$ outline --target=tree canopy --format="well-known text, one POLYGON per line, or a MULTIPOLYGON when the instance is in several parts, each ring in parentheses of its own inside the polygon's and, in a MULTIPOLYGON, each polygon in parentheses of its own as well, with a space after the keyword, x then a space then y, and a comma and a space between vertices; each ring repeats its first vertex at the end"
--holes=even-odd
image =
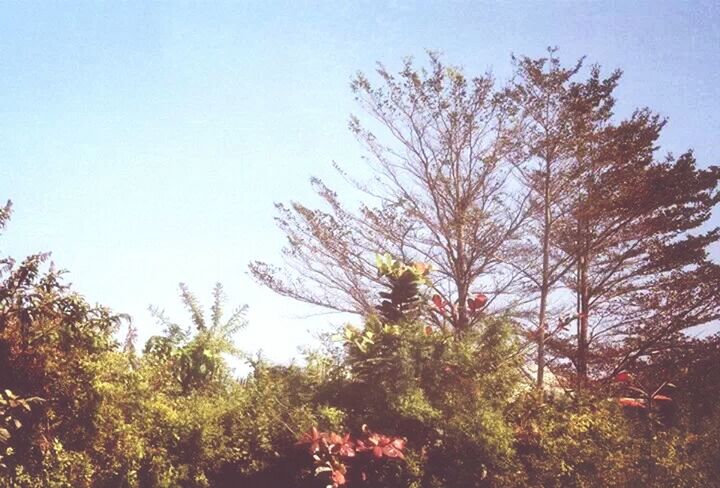
POLYGON ((622 75, 616 70, 605 77, 597 64, 586 68, 583 59, 566 68, 551 48, 545 58, 513 57, 515 72, 509 83, 498 83, 489 73, 471 78, 430 52, 428 68, 419 68, 408 58, 397 74, 379 64, 375 82, 360 72, 350 85, 369 121, 351 116, 350 127, 364 147, 375 176, 368 183, 347 179, 366 195, 368 201, 355 210, 345 208, 339 195, 314 177, 311 182, 327 206, 315 210, 300 203, 278 204, 278 224, 287 236, 284 268, 253 261, 249 269, 258 282, 285 296, 335 310, 360 313, 371 313, 381 277, 374 268, 374 254, 386 253, 406 261, 423 261, 431 266, 429 278, 440 302, 450 305, 427 320, 446 323, 460 333, 478 324, 470 305, 477 296, 487 297, 487 313, 513 315, 526 332, 528 341, 535 344, 539 385, 546 364, 584 381, 590 375, 610 377, 633 362, 662 351, 679 332, 720 318, 720 300, 716 292, 720 267, 708 259, 707 248, 720 238, 719 229, 706 227, 719 198, 720 167, 699 168, 691 150, 677 157, 661 154, 657 144, 666 121, 648 108, 639 108, 623 120, 614 114, 615 92, 622 75), (577 322, 577 332, 569 332, 570 322, 577 322))

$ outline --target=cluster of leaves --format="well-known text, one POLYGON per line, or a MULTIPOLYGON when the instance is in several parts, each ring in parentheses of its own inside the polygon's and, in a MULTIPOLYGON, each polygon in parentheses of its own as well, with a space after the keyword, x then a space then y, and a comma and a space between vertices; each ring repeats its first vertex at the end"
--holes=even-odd
POLYGON ((32 404, 42 402, 42 399, 36 397, 26 398, 20 398, 9 390, 4 390, 0 395, 0 470, 7 469, 6 459, 14 454, 14 450, 9 444, 13 434, 17 435, 22 427, 22 421, 19 419, 30 412, 32 404))
POLYGON ((377 255, 376 262, 379 276, 387 280, 386 286, 389 291, 381 291, 379 294, 382 300, 376 308, 380 316, 388 323, 395 323, 409 317, 417 317, 419 313, 421 300, 420 287, 427 282, 427 277, 430 267, 423 263, 417 263, 409 265, 393 259, 390 255, 377 255))
POLYGON ((327 488, 336 488, 347 483, 351 486, 376 486, 375 482, 368 477, 368 467, 372 461, 385 458, 396 459, 404 459, 405 440, 370 432, 365 424, 362 429, 364 437, 360 439, 353 439, 349 433, 341 436, 333 432, 328 433, 320 432, 314 427, 309 432, 304 434, 298 442, 299 445, 306 445, 313 458, 315 467, 314 472, 315 476, 325 481, 327 488))
MULTIPOLYGON (((470 313, 474 315, 478 314, 486 305, 488 302, 488 297, 484 294, 479 292, 467 300, 467 308, 470 313)), ((432 301, 436 312, 441 314, 444 318, 448 316, 448 312, 451 316, 455 309, 450 303, 445 300, 438 294, 433 294, 432 301)))
POLYGON ((191 316, 192 324, 195 330, 193 335, 191 330, 169 320, 162 311, 155 308, 150 309, 165 330, 163 335, 151 337, 145 345, 144 353, 146 357, 159 363, 169 365, 172 370, 172 376, 183 393, 187 393, 195 389, 217 383, 228 378, 228 372, 222 354, 235 355, 241 354, 232 342, 233 335, 245 326, 244 315, 246 307, 237 307, 227 320, 223 321, 223 303, 225 299, 222 286, 218 283, 213 291, 213 302, 210 324, 206 321, 202 308, 196 298, 185 285, 181 283, 180 288, 183 302, 191 316))
POLYGON ((631 373, 626 371, 622 371, 615 376, 614 380, 619 383, 623 384, 629 390, 634 393, 634 397, 623 397, 619 398, 619 404, 626 407, 646 409, 652 409, 653 406, 667 402, 671 402, 673 398, 661 393, 664 389, 675 388, 674 384, 667 381, 663 382, 659 387, 652 389, 648 389, 639 384, 631 373))

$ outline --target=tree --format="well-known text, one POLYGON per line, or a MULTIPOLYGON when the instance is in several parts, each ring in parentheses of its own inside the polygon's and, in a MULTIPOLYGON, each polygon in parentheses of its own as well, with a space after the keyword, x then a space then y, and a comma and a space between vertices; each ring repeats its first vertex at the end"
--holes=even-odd
MULTIPOLYGON (((16 468, 20 465, 25 472, 42 474, 47 452, 58 438, 70 449, 81 450, 88 446, 93 436, 93 421, 97 413, 100 396, 93 381, 96 366, 101 357, 115 346, 113 336, 125 316, 113 313, 107 308, 91 304, 62 281, 62 273, 51 266, 44 266, 49 254, 34 254, 17 263, 10 257, 0 257, 0 390, 12 391, 0 404, 14 407, 32 399, 33 408, 12 408, 13 426, 22 425, 22 434, 11 438, 14 457, 4 460, 9 470, 7 478, 11 486, 17 486, 15 478, 16 468)), ((10 216, 11 207, 9 202, 0 212, 0 229, 5 226, 10 216)), ((48 484, 46 479, 38 479, 35 486, 48 484)))
POLYGON ((720 198, 717 188, 720 172, 718 167, 698 168, 692 153, 688 152, 676 159, 669 156, 659 161, 655 159, 656 143, 665 122, 647 109, 638 110, 628 119, 617 124, 609 124, 596 136, 596 142, 577 159, 581 174, 578 200, 571 212, 573 222, 558 241, 560 248, 575 256, 578 268, 577 276, 565 282, 577 295, 579 328, 577 353, 572 356, 581 381, 591 374, 591 366, 612 376, 629 360, 662 348, 662 342, 688 328, 710 322, 720 316, 720 297, 716 292, 720 277, 720 268, 708 260, 707 247, 720 238, 719 230, 700 231, 720 198))
POLYGON ((717 187, 720 176, 720 167, 698 168, 692 153, 656 160, 657 142, 666 121, 647 109, 637 109, 629 118, 616 122, 613 115, 614 91, 621 75, 618 71, 603 79, 598 66, 593 66, 586 81, 575 81, 583 62, 564 69, 552 52, 550 57, 536 60, 520 58, 512 98, 518 105, 524 180, 535 196, 531 222, 535 224, 539 252, 520 254, 526 258, 518 263, 540 292, 540 309, 536 335, 538 346, 538 384, 542 383, 546 326, 546 302, 551 287, 561 283, 576 296, 577 340, 562 332, 568 321, 562 319, 548 341, 554 355, 570 360, 582 383, 592 371, 613 374, 634 358, 663 349, 662 343, 688 327, 705 324, 720 316, 720 296, 715 292, 720 274, 717 265, 707 260, 707 247, 720 238, 718 229, 700 231, 720 198, 717 187), (574 266, 577 274, 569 273, 574 266))
MULTIPOLYGON (((516 122, 520 139, 516 159, 522 176, 521 183, 530 190, 532 209, 527 227, 534 238, 523 244, 524 249, 517 255, 522 258, 510 263, 514 267, 521 270, 525 279, 530 282, 530 291, 539 294, 538 317, 533 334, 537 343, 537 385, 542 388, 545 363, 545 337, 550 331, 548 325, 548 309, 552 291, 573 267, 577 257, 574 253, 558 252, 557 234, 560 229, 568 226, 569 210, 578 198, 578 154, 592 142, 595 133, 608 123, 614 102, 612 93, 620 76, 619 71, 602 80, 598 69, 594 67, 586 81, 575 81, 583 65, 582 60, 569 68, 563 67, 556 56, 554 49, 550 49, 548 58, 532 59, 525 56, 515 60, 516 68, 515 79, 510 90, 510 98, 516 107, 516 122)), ((567 326, 562 320, 558 327, 567 326)))
POLYGON ((374 255, 387 253, 406 261, 422 261, 432 265, 431 277, 437 292, 449 305, 447 320, 457 331, 467 330, 476 321, 468 306, 475 292, 485 292, 498 308, 511 306, 510 293, 516 277, 505 266, 508 250, 527 215, 526 197, 511 194, 513 167, 507 159, 514 143, 508 120, 507 98, 495 92, 491 75, 468 79, 460 69, 446 66, 431 52, 429 69, 416 69, 408 59, 396 76, 380 64, 376 72, 382 83, 376 87, 360 72, 350 85, 361 107, 371 116, 379 132, 367 128, 354 116, 349 126, 367 150, 376 177, 368 185, 354 183, 373 204, 362 204, 357 212, 346 210, 336 193, 314 178, 312 184, 329 209, 313 209, 294 201, 289 207, 279 203, 277 222, 288 238, 288 245, 283 251, 286 267, 281 269, 262 262, 252 262, 249 269, 257 281, 277 292, 305 302, 345 312, 371 312, 379 281, 374 265, 374 255))

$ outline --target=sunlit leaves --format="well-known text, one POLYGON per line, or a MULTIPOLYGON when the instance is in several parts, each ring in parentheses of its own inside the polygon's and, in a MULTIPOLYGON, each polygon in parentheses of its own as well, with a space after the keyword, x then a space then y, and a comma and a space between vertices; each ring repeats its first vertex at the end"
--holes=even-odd
POLYGON ((145 352, 158 360, 161 365, 169 369, 183 392, 210 386, 228 372, 224 354, 240 354, 233 341, 233 336, 246 325, 244 315, 247 307, 238 307, 224 322, 222 307, 224 300, 221 284, 217 284, 213 292, 213 302, 209 326, 203 315, 203 310, 195 296, 186 285, 180 284, 182 301, 190 313, 191 322, 195 330, 193 334, 189 328, 184 328, 166 318, 162 312, 156 309, 151 309, 159 322, 165 326, 165 335, 150 337, 145 347, 145 352))
POLYGON ((355 475, 356 479, 367 479, 366 471, 370 468, 373 459, 380 459, 384 457, 392 459, 404 459, 405 439, 391 437, 372 432, 363 424, 363 436, 355 439, 348 434, 342 436, 332 432, 319 432, 314 425, 310 431, 302 435, 297 444, 306 446, 313 459, 315 467, 314 473, 318 476, 326 476, 329 480, 329 486, 336 487, 346 484, 349 472, 355 475))

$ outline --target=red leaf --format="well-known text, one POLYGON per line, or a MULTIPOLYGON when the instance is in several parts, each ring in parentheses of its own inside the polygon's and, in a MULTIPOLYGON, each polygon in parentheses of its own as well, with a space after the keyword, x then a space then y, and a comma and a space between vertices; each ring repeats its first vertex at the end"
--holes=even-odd
POLYGON ((640 399, 623 397, 618 400, 619 404, 625 407, 640 408, 646 408, 644 400, 640 399))
POLYGON ((382 451, 385 456, 392 458, 397 458, 404 459, 404 456, 402 452, 391 445, 390 445, 383 447, 382 451))
POLYGON ((347 482, 346 481, 344 474, 340 471, 334 470, 332 473, 332 479, 334 486, 338 486, 343 485, 347 482))
POLYGON ((349 458, 355 457, 355 451, 352 445, 348 444, 346 444, 341 446, 339 452, 340 456, 344 457, 349 458))
POLYGON ((348 457, 355 457, 355 447, 352 440, 350 439, 350 435, 349 433, 344 436, 341 442, 339 453, 341 456, 348 457))
POLYGON ((403 456, 402 450, 404 447, 405 443, 404 439, 396 438, 392 439, 386 436, 382 436, 380 439, 379 444, 382 448, 382 453, 386 456, 392 458, 397 458, 404 459, 404 454, 403 456))
POLYGON ((338 444, 336 445, 342 444, 343 440, 344 439, 337 434, 333 432, 332 432, 328 435, 327 439, 330 444, 338 444))
POLYGON ((405 446, 405 440, 401 438, 396 438, 378 434, 365 430, 368 435, 364 441, 358 440, 355 445, 355 451, 360 452, 371 451, 374 458, 381 458, 384 456, 391 458, 397 458, 404 459, 404 455, 402 451, 405 446))
POLYGON ((303 434, 296 444, 296 445, 300 445, 309 444, 309 449, 311 453, 315 452, 319 449, 320 445, 320 441, 325 434, 319 433, 316 427, 312 427, 311 431, 303 434))
POLYGON ((395 448, 399 450, 403 450, 405 447, 405 440, 403 439, 397 438, 392 441, 391 445, 395 448))
POLYGON ((425 336, 429 336, 431 335, 433 330, 431 326, 427 325, 424 328, 423 332, 425 336))
POLYGON ((468 306, 471 312, 475 312, 479 310, 484 307, 488 300, 487 296, 481 293, 477 293, 472 299, 468 300, 468 306))
POLYGON ((655 395, 652 399, 655 401, 666 401, 670 402, 673 400, 669 397, 664 395, 657 394, 659 395, 655 395))
POLYGON ((432 300, 435 306, 440 312, 444 311, 447 304, 438 294, 434 294, 436 295, 433 295, 432 300))
POLYGON ((614 381, 619 382, 629 382, 632 380, 632 376, 629 372, 623 371, 621 372, 620 372, 614 377, 614 381))

